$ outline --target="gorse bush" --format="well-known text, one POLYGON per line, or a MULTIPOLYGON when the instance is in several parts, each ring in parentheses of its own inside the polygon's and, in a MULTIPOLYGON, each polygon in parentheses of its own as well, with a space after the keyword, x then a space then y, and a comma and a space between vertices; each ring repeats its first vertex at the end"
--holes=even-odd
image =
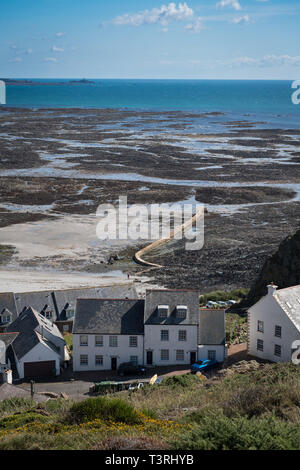
POLYGON ((98 398, 90 398, 81 402, 76 403, 71 407, 69 416, 74 423, 82 423, 98 419, 109 420, 117 422, 122 422, 128 424, 136 424, 140 422, 140 418, 136 410, 128 403, 118 398, 96 397, 98 398))
POLYGON ((175 449, 196 450, 291 450, 300 448, 300 427, 296 425, 277 420, 273 417, 265 418, 255 418, 249 419, 242 417, 229 418, 221 413, 210 412, 205 416, 195 414, 194 419, 196 420, 191 429, 185 431, 181 431, 170 443, 171 448, 175 449))
POLYGON ((196 375, 190 374, 184 374, 186 375, 171 376, 165 379, 159 386, 177 388, 177 387, 188 388, 194 386, 195 384, 199 384, 199 379, 196 375))

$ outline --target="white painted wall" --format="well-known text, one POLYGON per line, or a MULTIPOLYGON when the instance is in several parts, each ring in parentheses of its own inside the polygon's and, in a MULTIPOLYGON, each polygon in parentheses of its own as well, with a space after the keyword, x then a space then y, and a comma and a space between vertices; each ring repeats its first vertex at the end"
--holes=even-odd
POLYGON ((57 347, 59 348, 61 359, 61 361, 67 360, 65 356, 65 344, 66 344, 60 332, 56 326, 57 325, 53 325, 54 329, 54 334, 46 328, 46 326, 42 329, 40 325, 35 329, 40 333, 40 334, 50 341, 57 347))
POLYGON ((157 365, 161 366, 166 365, 171 365, 190 364, 190 352, 195 352, 197 358, 197 331, 198 329, 196 325, 145 325, 145 335, 144 358, 144 364, 146 364, 147 350, 153 350, 153 365, 157 365), (187 334, 187 341, 178 341, 178 330, 186 330, 187 334), (161 349, 169 349, 169 361, 161 360, 161 359, 161 349), (161 341, 161 330, 169 330, 169 341, 161 341), (184 361, 176 361, 176 350, 184 350, 184 361))
POLYGON ((24 356, 19 361, 16 357, 16 364, 19 375, 20 378, 24 378, 24 362, 28 362, 55 361, 56 365, 56 375, 60 375, 60 359, 59 355, 55 353, 52 349, 41 343, 39 343, 33 348, 24 356))
POLYGON ((275 362, 291 362, 291 348, 293 341, 300 340, 300 333, 275 299, 272 292, 271 292, 248 310, 248 352, 250 355, 275 362), (282 345, 282 357, 275 356, 274 351, 275 344, 282 345), (282 330, 282 338, 275 337, 275 325, 281 326, 282 330), (264 351, 262 352, 257 350, 257 339, 260 339, 264 341, 264 351), (263 321, 264 323, 264 333, 258 332, 257 330, 258 320, 263 321))
POLYGON ((198 360, 204 359, 208 359, 208 351, 216 351, 216 360, 219 362, 223 362, 225 358, 225 354, 226 350, 224 345, 198 345, 198 360))
POLYGON ((130 361, 130 356, 138 356, 138 364, 143 365, 143 341, 144 337, 141 335, 103 335, 103 347, 95 346, 95 335, 88 335, 88 346, 80 346, 80 334, 73 334, 73 371, 80 371, 111 370, 111 357, 117 357, 117 368, 121 363, 130 361), (109 347, 109 336, 118 336, 118 347, 109 347), (137 336, 138 347, 129 347, 129 340, 130 336, 137 336), (85 354, 88 355, 88 365, 80 365, 80 356, 85 354), (103 365, 95 365, 95 355, 103 355, 103 365))

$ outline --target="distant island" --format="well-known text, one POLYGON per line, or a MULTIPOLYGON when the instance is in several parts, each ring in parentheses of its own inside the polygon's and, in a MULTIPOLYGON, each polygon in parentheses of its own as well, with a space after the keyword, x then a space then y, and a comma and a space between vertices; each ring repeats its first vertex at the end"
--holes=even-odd
POLYGON ((77 79, 61 82, 63 81, 54 82, 50 82, 36 81, 24 79, 12 79, 0 78, 0 80, 4 81, 6 85, 10 86, 14 85, 23 86, 34 86, 32 85, 47 86, 67 85, 88 84, 95 84, 95 82, 90 80, 84 79, 77 79))

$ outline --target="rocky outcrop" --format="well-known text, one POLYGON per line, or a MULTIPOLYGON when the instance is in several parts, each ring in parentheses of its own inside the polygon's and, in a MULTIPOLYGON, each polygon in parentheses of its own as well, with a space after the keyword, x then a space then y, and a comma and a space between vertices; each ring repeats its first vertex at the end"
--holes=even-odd
POLYGON ((252 305, 256 302, 263 296, 267 294, 267 290, 266 286, 272 282, 274 282, 280 289, 300 284, 300 229, 299 229, 292 235, 287 237, 280 245, 278 249, 265 263, 258 277, 250 291, 246 301, 248 306, 252 305))

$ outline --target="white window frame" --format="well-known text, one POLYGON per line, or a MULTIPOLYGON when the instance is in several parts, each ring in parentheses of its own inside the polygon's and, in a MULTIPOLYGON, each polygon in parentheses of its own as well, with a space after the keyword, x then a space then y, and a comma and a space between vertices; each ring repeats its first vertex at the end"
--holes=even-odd
POLYGON ((84 347, 88 347, 88 335, 80 335, 80 346, 84 347), (82 340, 84 339, 81 338, 86 338, 86 342, 82 340))
POLYGON ((132 355, 134 356, 130 356, 130 362, 134 363, 137 367, 138 363, 138 356, 136 355, 132 355))
POLYGON ((275 329, 274 336, 278 338, 282 338, 282 327, 279 325, 275 325, 275 329), (275 334, 279 331, 277 330, 280 329, 280 334, 275 334))
POLYGON ((264 321, 258 320, 257 325, 257 331, 261 333, 264 333, 264 321))
POLYGON ((215 361, 216 359, 216 350, 208 350, 208 360, 210 360, 215 361))
POLYGON ((257 339, 257 350, 263 352, 264 350, 264 341, 260 339, 257 339), (261 345, 261 347, 258 346, 261 345))
POLYGON ((118 346, 118 336, 116 335, 112 335, 110 336, 109 337, 109 347, 117 348, 118 346))
POLYGON ((185 358, 184 351, 185 350, 176 350, 176 361, 182 362, 183 360, 184 362, 184 356, 185 358))
POLYGON ((275 344, 274 347, 274 356, 279 357, 283 356, 282 355, 282 346, 277 344, 275 344))
POLYGON ((95 347, 103 347, 104 341, 103 335, 95 335, 95 347), (97 341, 97 338, 101 338, 101 340, 99 341, 97 341))
POLYGON ((161 361, 169 361, 169 349, 161 349, 160 354, 161 361))
POLYGON ((176 308, 176 314, 177 318, 184 319, 187 317, 187 306, 183 305, 177 305, 176 308))
POLYGON ((88 366, 88 355, 86 354, 82 355, 80 355, 80 365, 84 366, 88 366))
POLYGON ((167 341, 165 342, 169 341, 169 330, 161 330, 160 335, 161 342, 162 341, 167 341))
POLYGON ((186 342, 187 340, 187 330, 179 330, 178 333, 178 341, 186 342))
POLYGON ((164 319, 168 317, 169 313, 169 306, 167 305, 158 305, 157 310, 158 310, 158 314, 159 318, 164 319))
POLYGON ((95 355, 95 366, 103 366, 103 355, 95 355), (100 358, 102 359, 99 359, 100 358), (100 362, 97 362, 98 361, 100 362))

